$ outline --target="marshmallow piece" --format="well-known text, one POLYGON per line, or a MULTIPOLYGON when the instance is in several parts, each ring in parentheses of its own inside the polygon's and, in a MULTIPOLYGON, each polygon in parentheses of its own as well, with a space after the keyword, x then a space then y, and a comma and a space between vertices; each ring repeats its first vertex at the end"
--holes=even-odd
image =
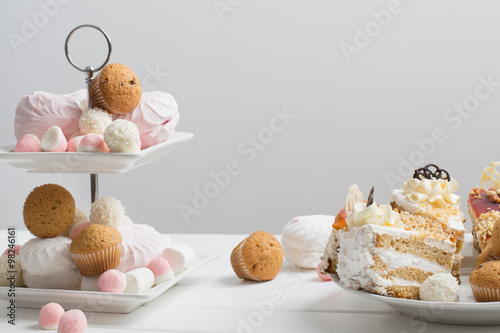
POLYGON ((194 260, 195 256, 194 250, 188 246, 184 244, 179 243, 170 246, 164 249, 162 257, 167 260, 170 264, 175 274, 179 273, 181 271, 191 264, 194 260))
POLYGON ((13 255, 18 256, 20 254, 21 246, 19 244, 15 246, 14 249, 12 249, 9 247, 4 251, 2 255, 10 255, 15 254, 13 255))
POLYGON ((84 136, 85 135, 80 135, 82 136, 76 136, 72 138, 68 141, 68 145, 67 150, 69 152, 76 152, 78 151, 78 147, 80 143, 84 136))
POLYGON ((65 312, 61 305, 57 303, 48 303, 41 308, 39 316, 39 328, 47 330, 53 330, 57 329, 60 318, 65 312))
POLYGON ((160 256, 151 260, 148 265, 148 268, 154 273, 155 277, 155 281, 154 285, 158 285, 160 283, 168 280, 174 277, 174 272, 171 266, 167 260, 160 256))
POLYGON ((316 270, 318 275, 321 280, 326 281, 330 281, 332 280, 330 275, 325 274, 321 273, 322 262, 319 262, 319 263, 316 270))
POLYGON ((99 291, 103 292, 118 293, 123 293, 126 287, 126 278, 124 273, 115 269, 111 269, 101 274, 99 278, 97 283, 99 291))
POLYGON ((78 153, 79 152, 105 153, 109 152, 109 150, 105 142, 104 141, 103 137, 95 133, 91 133, 86 135, 81 139, 81 140, 77 148, 78 153))
POLYGON ((99 291, 98 284, 98 282, 99 276, 83 276, 81 283, 81 290, 84 291, 99 291))
POLYGON ((79 221, 72 226, 69 232, 69 237, 73 240, 76 236, 82 229, 91 224, 89 221, 79 221))
POLYGON ((41 142, 41 146, 44 151, 51 152, 63 152, 67 150, 67 141, 61 128, 57 126, 51 126, 46 132, 42 138, 41 142))
POLYGON ((15 152, 41 152, 42 150, 40 139, 36 136, 31 134, 26 134, 22 136, 21 136, 19 140, 17 142, 15 148, 15 152))
POLYGON ((85 314, 81 310, 73 309, 63 314, 59 320, 58 333, 82 333, 86 332, 87 328, 87 320, 85 314))
POLYGON ((141 267, 125 273, 126 281, 126 287, 124 293, 135 293, 139 294, 154 286, 155 280, 155 275, 150 269, 145 267, 141 267))

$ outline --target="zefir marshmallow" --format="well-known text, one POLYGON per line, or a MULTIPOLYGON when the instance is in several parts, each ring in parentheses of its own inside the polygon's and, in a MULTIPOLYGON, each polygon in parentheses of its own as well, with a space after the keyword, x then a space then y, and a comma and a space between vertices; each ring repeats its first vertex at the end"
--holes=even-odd
POLYGON ((81 140, 77 148, 78 153, 79 152, 105 153, 109 152, 109 150, 102 136, 98 134, 94 133, 90 133, 90 134, 85 135, 81 140))
POLYGON ((36 136, 32 134, 26 134, 22 136, 21 136, 19 140, 17 142, 15 148, 15 152, 41 152, 42 150, 40 139, 36 136))
POLYGON ((141 267, 130 271, 125 273, 126 281, 126 287, 124 293, 132 293, 139 294, 154 286, 155 280, 155 275, 150 269, 145 267, 141 267))
POLYGON ((160 283, 168 280, 174 277, 175 274, 171 266, 167 260, 160 256, 151 260, 148 265, 148 268, 154 273, 155 277, 155 281, 154 285, 158 285, 160 283))
POLYGON ((191 264, 194 260, 195 256, 194 250, 190 247, 184 244, 179 243, 170 246, 164 249, 162 257, 167 260, 170 264, 175 274, 179 273, 181 271, 191 264))
POLYGON ((49 128, 46 132, 42 138, 41 142, 41 146, 44 151, 51 152, 63 152, 67 150, 67 141, 61 128, 57 126, 52 126, 54 127, 49 128))

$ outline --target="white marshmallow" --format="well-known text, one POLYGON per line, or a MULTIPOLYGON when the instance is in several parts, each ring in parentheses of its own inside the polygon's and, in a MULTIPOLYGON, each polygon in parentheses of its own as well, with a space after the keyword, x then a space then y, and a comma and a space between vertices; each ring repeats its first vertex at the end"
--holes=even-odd
POLYGON ((99 289, 97 283, 98 280, 100 276, 83 276, 83 278, 81 284, 81 290, 84 291, 99 291, 99 289))
POLYGON ((195 260, 195 255, 194 250, 190 247, 184 244, 178 243, 179 244, 174 244, 164 249, 162 256, 169 262, 175 274, 179 273, 181 271, 191 264, 195 260))
POLYGON ((61 128, 57 126, 53 126, 48 129, 42 138, 41 142, 41 146, 44 151, 51 152, 61 152, 66 151, 67 147, 67 141, 61 128))
POLYGON ((149 269, 145 267, 141 267, 125 273, 126 281, 126 287, 124 293, 138 293, 138 294, 142 293, 153 286, 155 282, 155 277, 153 272, 149 269))

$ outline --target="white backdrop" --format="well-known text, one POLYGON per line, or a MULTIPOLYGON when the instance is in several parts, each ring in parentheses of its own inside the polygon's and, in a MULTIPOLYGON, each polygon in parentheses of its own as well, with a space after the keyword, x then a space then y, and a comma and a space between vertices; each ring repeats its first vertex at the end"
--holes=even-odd
MULTIPOLYGON (((448 170, 461 186, 462 208, 466 211, 466 195, 478 182, 482 168, 499 157, 496 135, 500 118, 500 26, 498 1, 336 1, 256 0, 162 1, 80 1, 74 0, 3 1, 0 13, 0 57, 2 68, 0 79, 2 101, 0 145, 15 144, 13 122, 16 105, 21 97, 37 90, 59 93, 68 93, 84 87, 83 75, 68 64, 63 53, 64 40, 71 29, 84 22, 99 25, 109 34, 114 48, 111 61, 127 64, 139 75, 145 90, 162 90, 172 93, 179 105, 181 117, 177 130, 195 133, 194 140, 153 164, 119 175, 101 175, 100 196, 113 196, 121 200, 133 221, 152 225, 162 232, 217 233, 249 233, 259 229, 279 234, 286 221, 295 216, 320 213, 335 214, 342 206, 348 186, 356 182, 366 194, 374 184, 377 203, 387 203, 392 188, 399 187, 416 167, 432 162, 448 170), (226 177, 221 172, 228 167, 233 174, 226 177)), ((90 202, 89 175, 29 174, 0 163, 1 182, 0 227, 15 225, 23 229, 22 210, 24 199, 33 187, 49 182, 59 183, 71 191, 79 207, 88 213, 90 202)), ((96 35, 82 33, 74 42, 75 61, 97 64, 105 52, 103 40, 96 35)))

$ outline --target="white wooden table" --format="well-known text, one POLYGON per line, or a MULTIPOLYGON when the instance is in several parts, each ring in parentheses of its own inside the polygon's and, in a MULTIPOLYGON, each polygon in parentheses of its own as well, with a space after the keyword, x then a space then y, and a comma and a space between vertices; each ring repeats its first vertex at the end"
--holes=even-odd
MULTIPOLYGON (((499 332, 500 326, 474 327, 434 324, 416 320, 403 316, 385 304, 354 295, 344 291, 331 282, 324 282, 319 279, 314 270, 301 270, 285 261, 281 272, 274 280, 263 283, 243 281, 237 278, 232 270, 229 259, 232 250, 246 235, 186 234, 174 234, 170 236, 173 242, 183 242, 193 247, 197 253, 222 251, 221 257, 201 268, 182 280, 175 286, 154 300, 128 314, 96 313, 86 313, 89 325, 88 332, 112 333, 117 332, 322 332, 426 332, 499 332)), ((7 324, 6 310, 7 302, 0 301, 1 314, 0 332, 43 332, 38 326, 39 309, 17 308, 16 327, 7 324)), ((19 244, 29 239, 29 233, 18 230, 19 244)), ((6 230, 0 230, 0 241, 1 249, 5 249, 6 239, 6 230)))

